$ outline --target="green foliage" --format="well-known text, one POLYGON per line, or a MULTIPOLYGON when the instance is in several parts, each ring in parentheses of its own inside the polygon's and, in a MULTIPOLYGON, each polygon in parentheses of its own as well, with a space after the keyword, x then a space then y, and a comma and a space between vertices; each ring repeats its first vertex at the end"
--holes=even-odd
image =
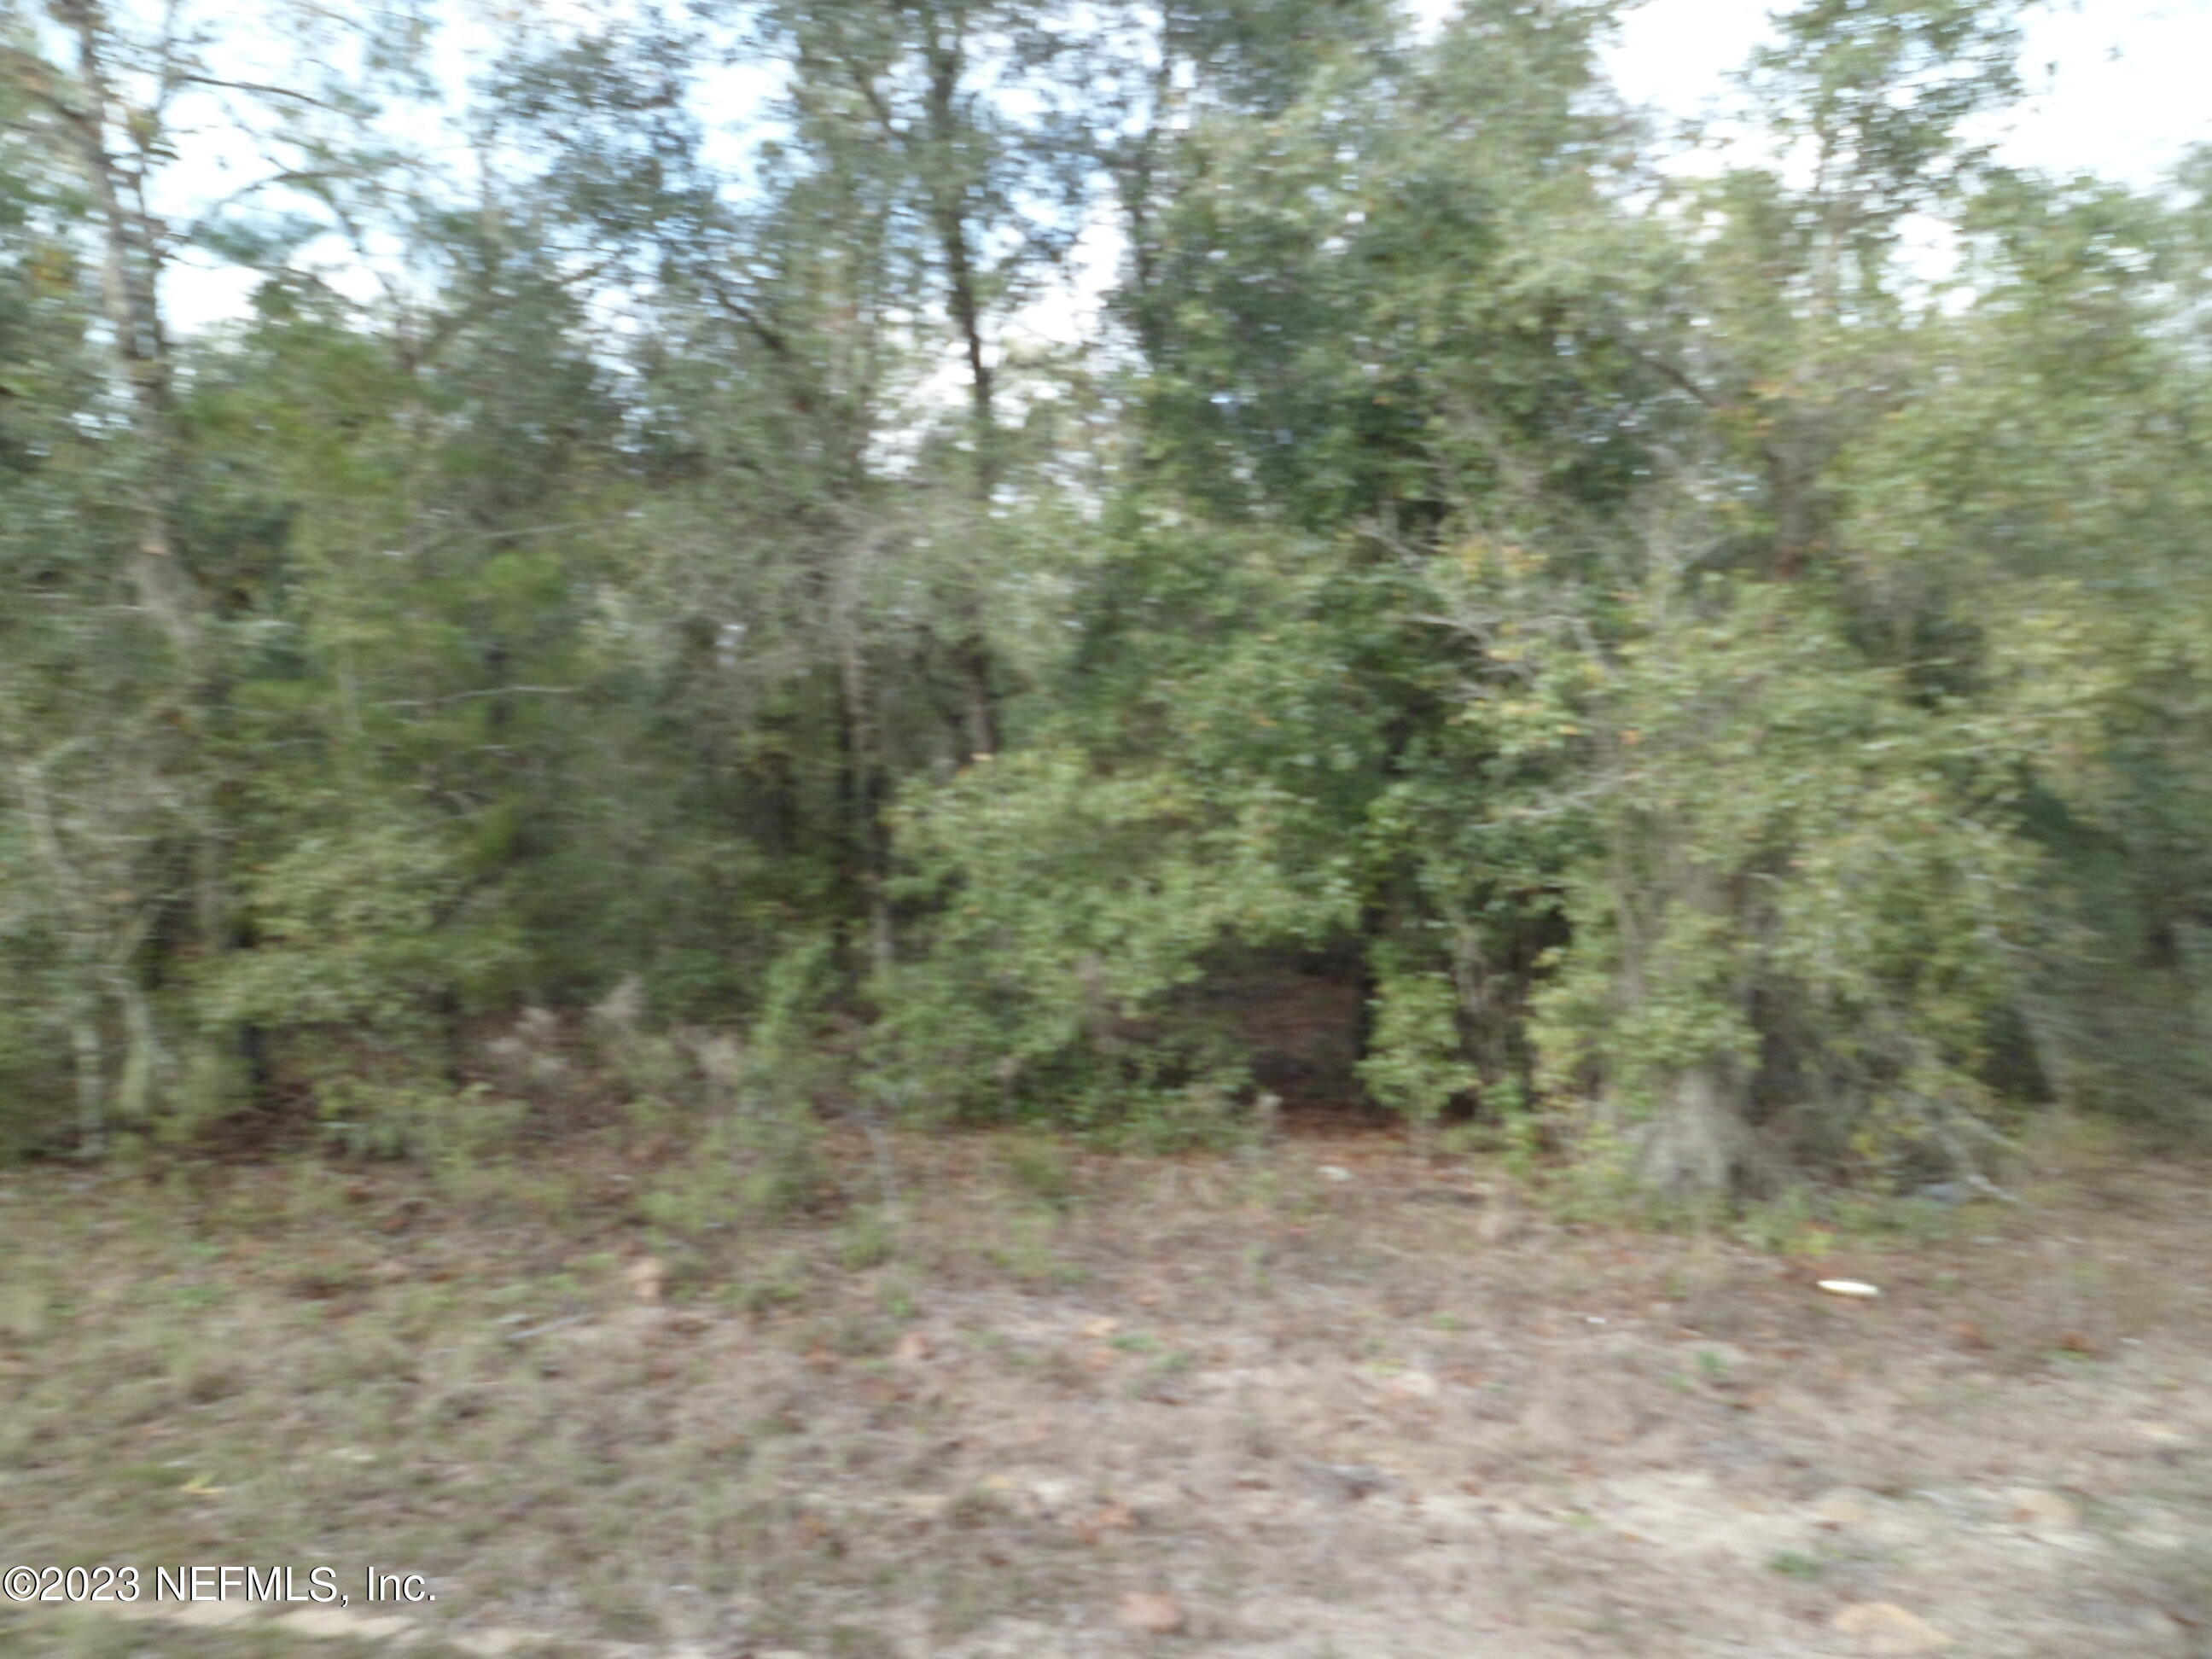
POLYGON ((2033 862, 2007 820, 2016 781, 2050 734, 2027 716, 2001 722, 1915 706, 1891 673, 1856 664, 1841 639, 1769 588, 1634 603, 1623 618, 1632 632, 1601 670, 1577 653, 1539 676, 1532 695, 1498 713, 1510 743, 1586 747, 1592 764, 1578 782, 1596 849, 1570 877, 1574 948, 1540 996, 1536 1038, 1554 1087, 1592 1076, 1633 1114, 1655 1110, 1669 1080, 1706 1062, 1789 1078, 1830 1144, 1878 1165, 1914 1143, 1941 1142, 1988 1102, 1978 1074, 1990 1018, 2012 993, 2033 862))
POLYGON ((458 1091, 429 1084, 380 1082, 362 1075, 336 1075, 321 1081, 314 1093, 322 1125, 335 1144, 354 1158, 411 1158, 447 1175, 468 1174, 500 1158, 512 1144, 528 1110, 526 1103, 496 1098, 484 1085, 472 1085, 458 1091))
POLYGON ((1058 1141, 1046 1135, 1030 1133, 1018 1134, 1000 1145, 999 1162, 1010 1183, 1019 1192, 1051 1209, 1065 1209, 1072 1204, 1076 1192, 1075 1175, 1065 1149, 1058 1141))
POLYGON ((694 1131, 685 1156, 676 1168, 657 1178, 640 1196, 640 1212, 649 1222, 679 1237, 793 1216, 816 1206, 832 1188, 831 1174, 823 1156, 817 1099, 837 1081, 817 1024, 830 980, 831 954, 826 939, 800 936, 769 970, 763 1008, 740 1040, 725 1034, 696 1037, 686 1057, 674 1042, 638 1033, 635 1012, 620 1006, 622 993, 599 1011, 601 1022, 631 1054, 659 1056, 662 1075, 641 1080, 682 1097, 705 1097, 708 1110, 679 1112, 677 1129, 694 1131))
POLYGON ((1359 1063, 1359 1076, 1376 1100, 1409 1118, 1425 1136, 1449 1101, 1475 1088, 1480 1074, 1466 1061, 1458 1019, 1458 996, 1447 975, 1431 972, 1387 975, 1380 981, 1370 1054, 1359 1063))
POLYGON ((679 1239, 689 1239, 755 1224, 785 1219, 815 1207, 829 1190, 828 1176, 811 1122, 790 1109, 761 1109, 732 1114, 711 1124, 678 1165, 657 1177, 639 1194, 638 1212, 649 1224, 679 1239))
POLYGON ((113 9, 69 8, 9 33, 0 151, 0 1144, 100 1151, 119 1129, 185 1137, 244 1100, 313 1102, 351 1151, 465 1164, 531 1110, 614 1109, 694 1150, 642 1202, 674 1234, 790 1212, 823 1192, 823 1115, 1010 1117, 1154 1146, 1222 1143, 1243 1133, 1256 1060, 1210 992, 1255 961, 1363 975, 1358 1080, 1427 1139, 1450 1103, 1474 1108, 1465 1135, 1591 1208, 1653 1191, 1686 1212, 1812 1171, 1893 1188, 1978 1166, 2021 1100, 2048 1097, 2201 1127, 2212 1081, 2212 591, 2203 580, 2211 161, 2154 194, 1998 168, 1974 135, 2019 91, 2013 0, 1803 0, 1742 77, 1749 145, 1692 170, 1604 82, 1614 4, 1474 0, 1427 35, 1378 4, 1181 5, 1083 19, 1019 4, 840 4, 488 27, 478 77, 420 74, 428 46, 328 18, 312 55, 349 68, 235 63, 231 31, 149 33, 113 9), (256 283, 250 315, 184 339, 160 315, 175 240, 126 204, 190 196, 164 100, 209 83, 282 167, 188 233, 256 283), (1108 217, 1127 250, 1098 343, 1030 343, 1018 320, 1108 217), (471 1094, 486 1030, 525 1010, 544 1075, 471 1094), (772 59, 775 106, 745 129, 723 117, 723 64, 772 59), (457 172, 418 132, 495 132, 498 167, 457 172), (1902 252, 1924 226, 1956 246, 1943 276, 1902 252), (380 282, 329 281, 341 245, 380 282))
POLYGON ((1776 1553, 1766 1563, 1770 1571, 1788 1577, 1809 1582, 1820 1577, 1824 1565, 1818 1557, 1803 1552, 1786 1550, 1776 1553))
POLYGON ((410 1061, 426 1063, 457 1013, 507 988, 518 957, 512 921, 471 885, 460 853, 418 824, 372 819, 301 838, 255 874, 243 896, 242 915, 257 937, 256 948, 224 957, 204 987, 207 1018, 325 1044, 316 1060, 408 1067, 410 1061))
MULTIPOLYGON (((902 811, 898 846, 910 869, 901 896, 931 906, 925 955, 878 975, 886 1053, 928 1100, 963 1110, 1044 1110, 1091 1126, 1140 1102, 1170 1139, 1213 1115, 1209 1099, 1235 1086, 1243 1060, 1199 1024, 1173 1013, 1171 994, 1199 981, 1209 953, 1229 942, 1285 943, 1320 939, 1351 921, 1355 891, 1352 849, 1328 851, 1328 826, 1362 747, 1357 726, 1322 701, 1327 659, 1264 635, 1229 653, 1186 659, 1175 677, 1152 679, 1145 706, 1107 708, 1119 731, 1101 726, 1087 744, 1071 732, 970 770, 902 811), (1131 725, 1152 734, 1152 752, 1124 734, 1131 725)), ((1286 624, 1306 647, 1325 643, 1292 614, 1286 624)))

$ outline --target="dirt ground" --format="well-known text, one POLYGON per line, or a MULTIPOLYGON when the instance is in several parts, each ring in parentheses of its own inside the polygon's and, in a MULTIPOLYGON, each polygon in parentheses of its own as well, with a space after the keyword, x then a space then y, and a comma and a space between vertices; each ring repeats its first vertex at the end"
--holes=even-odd
POLYGON ((0 1176, 0 1565, 137 1565, 142 1600, 88 1607, 0 1602, 0 1652, 84 1659, 601 1654, 656 1659, 1023 1659, 1152 1654, 1237 1659, 1600 1659, 1600 1656, 2206 1656, 2212 1642, 2212 1170, 2100 1146, 2015 1206, 1932 1206, 1841 1231, 1799 1217, 1747 1243, 1737 1229, 1671 1235, 1563 1222, 1481 1161, 1415 1162, 1395 1137, 1339 1130, 1219 1158, 1110 1158, 1025 1136, 901 1140, 887 1149, 899 1200, 674 1236, 637 1204, 652 1159, 609 1148, 440 1176, 311 1163, 94 1178, 64 1171, 0 1176), (331 1566, 350 1606, 151 1600, 156 1566, 331 1566), (368 1568, 422 1575, 424 1601, 365 1603, 368 1568), (1823 1292, 1832 1276, 1878 1285, 1871 1299, 1823 1292))

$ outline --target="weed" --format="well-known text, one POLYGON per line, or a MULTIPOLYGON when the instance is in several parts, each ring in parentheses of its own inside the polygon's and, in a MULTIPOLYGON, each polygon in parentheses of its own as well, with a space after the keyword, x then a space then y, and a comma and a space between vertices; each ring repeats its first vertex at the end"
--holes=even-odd
POLYGON ((732 1281, 721 1290, 721 1299, 734 1310, 757 1315, 798 1304, 805 1299, 806 1285, 802 1266, 788 1257, 773 1265, 767 1272, 750 1278, 732 1281))
POLYGON ((716 1121, 684 1157, 639 1194, 638 1211, 650 1223, 678 1237, 697 1238, 750 1221, 782 1221, 815 1207, 830 1184, 819 1152, 819 1130, 809 1113, 799 1109, 740 1109, 716 1121))
POLYGON ((1012 1188, 1053 1210, 1064 1210, 1073 1203, 1076 1191, 1075 1173, 1067 1146, 1060 1139, 1042 1131, 1023 1131, 1011 1134, 999 1152, 999 1166, 1012 1188))
POLYGON ((1820 1577, 1823 1570, 1822 1563, 1814 1556, 1800 1551, 1783 1550, 1770 1557, 1766 1564, 1768 1570, 1785 1577, 1808 1582, 1820 1577))
MULTIPOLYGON (((2153 1272, 2146 1230, 2097 1234, 2100 1210, 2060 1255, 1947 1251, 1897 1281, 1935 1282, 1999 1343, 2041 1358, 2069 1331, 2109 1358, 2061 1399, 1982 1365, 1939 1395, 1956 1352, 1907 1322, 1849 1318, 1711 1232, 1683 1239, 1560 1231, 1544 1251, 1455 1256, 1465 1218, 1435 1206, 1352 1200, 1382 1188, 1331 1189, 1326 1225, 1300 1232, 1246 1209, 1245 1164, 1081 1163, 1073 1142, 1047 1141, 1082 1177, 1079 1200, 1051 1202, 989 1152, 981 1183, 975 1142, 899 1148, 915 1176, 896 1222, 872 1208, 763 1214, 744 1209, 738 1178, 762 1155, 732 1139, 718 1190, 732 1204, 727 1227, 639 1237, 635 1201, 609 1193, 601 1165, 509 1160, 494 1216, 447 1202, 443 1176, 428 1169, 371 1171, 368 1193, 333 1206, 322 1174, 201 1169, 189 1209, 151 1184, 85 1191, 25 1176, 0 1233, 0 1558, 278 1559, 284 1539, 319 1539, 341 1559, 434 1563, 459 1583, 518 1585, 532 1610, 481 1607, 471 1618, 556 1626, 548 1655, 597 1652, 600 1636, 645 1646, 713 1642, 720 1618, 754 1650, 891 1651, 870 1609, 896 1607, 930 1629, 1097 1616, 1134 1583, 1171 1586, 1202 1632, 1217 1607, 1343 1602, 1346 1617, 1407 1634, 1404 1650, 1455 1651, 1425 1601, 1600 1628, 1584 1586, 1595 1571, 1619 1573, 1636 1599, 1691 1600, 1722 1642, 1803 1607, 1802 1585, 1867 1559, 1823 1547, 1754 1557, 1724 1587, 1682 1557, 1625 1540, 1600 1521, 1603 1486, 1650 1448, 1621 1447, 1607 1427, 1616 1384, 1651 1421, 1702 1434, 1721 1403, 1713 1385, 1744 1379, 1723 1340, 1827 1344, 1800 1369, 1807 1407, 1767 1402, 1758 1423, 1779 1452, 1854 1490, 1901 1492, 1979 1480, 1996 1449, 2019 1468, 2005 1478, 2058 1486, 2085 1389, 2157 1400, 2175 1440, 2198 1430, 2187 1378, 2203 1368, 2191 1285, 2200 1281, 2209 1231, 2191 1192, 2157 1237, 2168 1303, 2142 1304, 2168 1352, 2116 1346, 2137 1310, 2111 1307, 2153 1272), (1314 1457, 1384 1459, 1413 1493, 1480 1491, 1540 1502, 1570 1522, 1538 1545, 1501 1526, 1449 1565, 1456 1588, 1401 1588, 1383 1564, 1416 1536, 1396 1504, 1316 1528, 1297 1492, 1314 1457), (1469 1406, 1448 1445, 1417 1414, 1359 1405, 1418 1364, 1469 1406), (1557 1387, 1531 1354, 1565 1310, 1634 1304, 1663 1289, 1680 1304, 1665 1321, 1570 1326, 1557 1387), (1261 1547, 1166 1491, 1178 1463, 1203 1448, 1208 1479, 1266 1528, 1261 1547), (641 1306, 621 1275, 643 1247, 706 1292, 641 1306), (1554 1408, 1588 1467, 1538 1455, 1535 1406, 1554 1408), (1886 1418, 1881 1437, 1827 1395, 1831 1362, 1886 1418), (1109 1310, 1124 1322, 1095 1343, 1064 1334, 1109 1310), (1097 1266, 1108 1288, 1064 1297, 1054 1287, 1097 1266), (890 1356, 917 1306, 933 1336, 890 1356), (1348 1425, 1346 1445, 1323 1451, 1312 1425, 1348 1425)), ((1912 1604, 1946 1627, 1960 1626, 1942 1570, 1978 1560, 2053 1656, 2110 1652, 2064 1621, 2123 1582, 2150 1589, 2179 1618, 2205 1620, 2212 1571, 2183 1552, 2197 1470, 2161 1455, 2173 1540, 2152 1542, 2139 1492, 2093 1522, 2113 1548, 2049 1552, 2017 1565, 1961 1555, 1950 1531, 1911 1546, 1932 1567, 1912 1604)), ((152 1631, 110 1622, 67 1634, 0 1607, 0 1648, 32 1659, 338 1659, 270 1632, 152 1631)), ((1310 1653, 1337 1610, 1323 1606, 1291 1650, 1310 1653)), ((1640 1634, 1609 1638, 1592 1655, 1639 1652, 1640 1634)), ((1832 1206, 1800 1216, 1838 1229, 1857 1224, 1832 1206)))
POLYGON ((839 1262, 848 1270, 857 1272, 883 1265, 892 1259, 896 1250, 893 1232, 880 1212, 869 1211, 855 1216, 847 1224, 838 1248, 839 1262))

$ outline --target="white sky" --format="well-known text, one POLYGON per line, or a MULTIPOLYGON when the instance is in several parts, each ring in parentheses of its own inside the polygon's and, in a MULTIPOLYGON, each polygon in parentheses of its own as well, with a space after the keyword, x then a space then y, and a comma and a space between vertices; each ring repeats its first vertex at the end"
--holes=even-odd
MULTIPOLYGON (((2029 23, 2022 63, 2033 95, 2007 118, 1999 154, 2014 164, 2061 172, 2090 171, 2138 185, 2154 183, 2191 143, 2212 139, 2212 0, 2063 0, 2039 9, 2029 23)), ((1772 0, 1647 0, 1629 16, 1607 62, 1624 94, 1668 114, 1688 118, 1729 94, 1728 74, 1743 64, 1763 34, 1772 0)), ((1086 331, 1118 258, 1111 235, 1092 235, 1066 289, 1033 306, 1016 331, 1048 339, 1069 340, 1086 331)), ((246 273, 187 264, 174 270, 167 298, 173 325, 193 331, 240 314, 253 282, 246 273)), ((1417 12, 1431 24, 1447 12, 1451 0, 1411 0, 1417 12)))
MULTIPOLYGON (((2134 184, 2153 183, 2192 142, 2212 141, 2212 0, 2066 0, 2039 9, 2028 21, 2021 66, 2033 94, 2014 114, 2000 154, 2014 165, 2063 172, 2090 171, 2134 184)), ((1741 65, 1763 34, 1771 0, 1651 0, 1629 16, 1608 67, 1627 96, 1685 116, 1725 90, 1727 72, 1741 65)))

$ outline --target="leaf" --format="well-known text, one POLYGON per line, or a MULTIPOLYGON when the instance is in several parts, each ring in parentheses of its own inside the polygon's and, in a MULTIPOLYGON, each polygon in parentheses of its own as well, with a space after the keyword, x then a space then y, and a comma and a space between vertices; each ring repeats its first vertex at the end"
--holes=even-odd
POLYGON ((1906 1609, 1890 1602, 1853 1603, 1839 1609, 1831 1622, 1837 1632, 1859 1638, 1866 1653, 1900 1659, 1937 1652, 1954 1645, 1953 1638, 1906 1609))
POLYGON ((1181 1604, 1172 1595, 1157 1591, 1133 1591, 1125 1595, 1119 1606, 1116 1617, 1121 1627, 1138 1633, 1159 1636, 1176 1634, 1184 1629, 1188 1620, 1181 1604))

